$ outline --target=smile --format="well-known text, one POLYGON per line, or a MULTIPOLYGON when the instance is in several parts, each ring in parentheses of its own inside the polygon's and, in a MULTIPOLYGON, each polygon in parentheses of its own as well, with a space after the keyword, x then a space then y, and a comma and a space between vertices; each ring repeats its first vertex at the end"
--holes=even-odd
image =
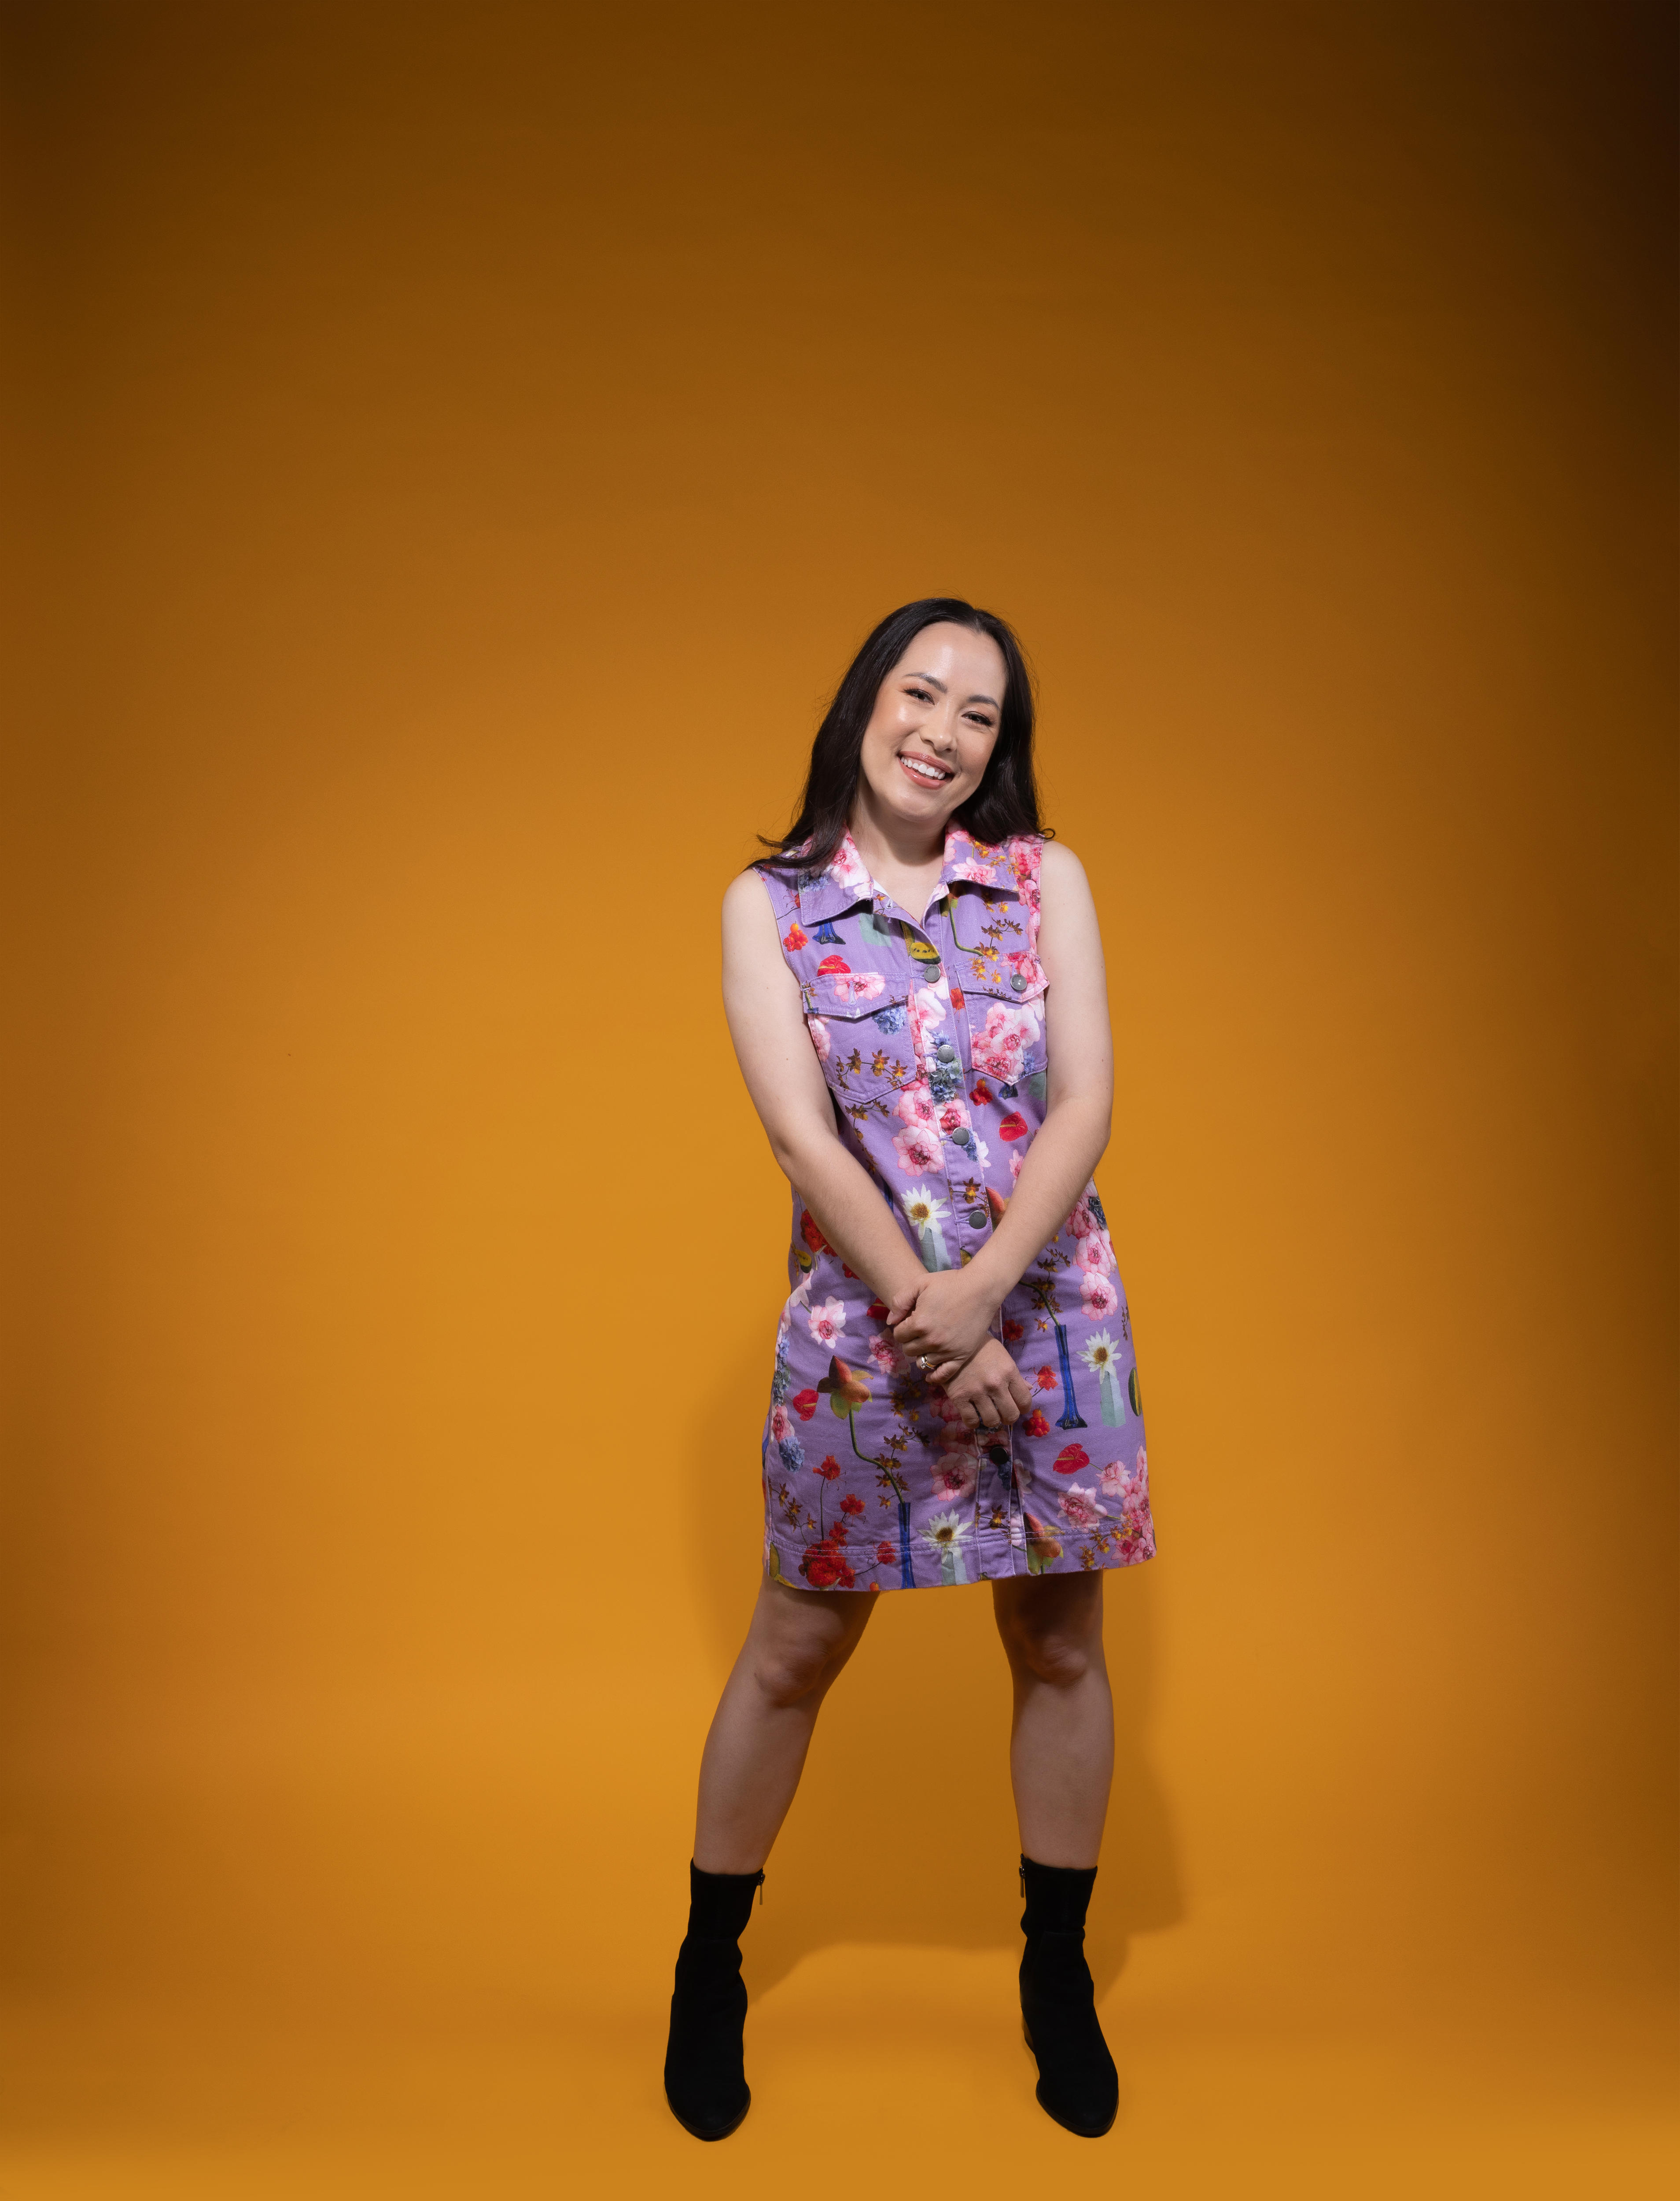
POLYGON ((941 766, 926 758, 900 753, 898 760, 901 765, 913 779, 923 784, 932 786, 943 785, 955 777, 955 772, 941 766))

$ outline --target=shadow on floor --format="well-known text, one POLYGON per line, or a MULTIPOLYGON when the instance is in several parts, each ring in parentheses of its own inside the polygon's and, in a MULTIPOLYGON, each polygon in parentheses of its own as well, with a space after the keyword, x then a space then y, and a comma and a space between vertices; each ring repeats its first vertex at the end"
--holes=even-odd
MULTIPOLYGON (((1019 1947, 1019 1847, 1007 1767, 1010 1701, 1007 1670, 993 1626, 990 1590, 978 1586, 883 1596, 857 1653, 825 1703, 802 1784, 769 1865, 763 1901, 743 1945, 749 1988, 762 1993, 814 1951, 841 1942, 897 1942, 966 1949, 1019 1947)), ((1169 1813, 1145 1746, 1155 1677, 1157 1563, 1107 1575, 1104 1631, 1116 1711, 1116 1777, 1087 1945, 1100 1996, 1120 1975, 1131 1935, 1176 1925, 1184 1913, 1169 1813)), ((777 1311, 767 1306, 762 1354, 742 1355, 702 1416, 689 1473, 690 1534, 720 1685, 744 1633, 757 1587, 763 1523, 757 1454, 777 1311)))

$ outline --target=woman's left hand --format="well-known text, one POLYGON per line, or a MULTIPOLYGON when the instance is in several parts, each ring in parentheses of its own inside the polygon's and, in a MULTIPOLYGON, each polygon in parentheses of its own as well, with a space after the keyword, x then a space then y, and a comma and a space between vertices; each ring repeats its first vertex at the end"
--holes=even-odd
POLYGON ((967 1269, 930 1273, 913 1290, 894 1300, 886 1316, 896 1344, 937 1382, 949 1382, 990 1336, 999 1302, 990 1294, 984 1283, 967 1269))

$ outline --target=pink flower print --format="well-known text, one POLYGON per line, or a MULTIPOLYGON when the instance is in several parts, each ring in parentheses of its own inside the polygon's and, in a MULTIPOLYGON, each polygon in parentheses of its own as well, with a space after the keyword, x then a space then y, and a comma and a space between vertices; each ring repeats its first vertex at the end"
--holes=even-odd
POLYGON ((1022 1150, 1012 1153, 1009 1157, 1010 1172, 1012 1183, 1019 1179, 1025 1153, 1022 1150))
POLYGON ((968 858, 953 866, 949 873, 952 878, 985 885, 995 884, 996 877, 996 866, 984 864, 968 858))
POLYGON ((843 1304, 837 1299, 831 1298, 808 1310, 807 1318, 813 1337, 819 1343, 831 1349, 838 1343, 846 1319, 846 1312, 843 1304))
POLYGON ((1076 1261, 1088 1274, 1106 1275, 1113 1270, 1114 1261, 1104 1233, 1094 1229, 1077 1241, 1076 1261))
POLYGON ((1090 1272, 1083 1277, 1080 1287, 1081 1299, 1087 1315, 1093 1322, 1106 1319, 1113 1316, 1118 1308, 1119 1300, 1114 1286, 1101 1273, 1090 1272))
POLYGON ((984 1025, 972 1043, 973 1063, 979 1071, 1005 1083, 1018 1083, 1027 1043, 1037 1036, 1037 1021, 1030 1009, 994 1001, 990 1007, 984 1025))
POLYGON ((937 1129, 917 1123, 895 1136, 892 1142, 901 1167, 907 1174, 915 1175, 939 1170, 942 1165, 942 1147, 937 1129))
POLYGON ((1025 842, 1017 838, 1010 843, 1009 853, 1010 866, 1019 898, 1025 907, 1035 915, 1039 912, 1041 900, 1038 868, 1035 851, 1025 842))
POLYGON ((1083 1241, 1095 1232, 1097 1227, 1089 1206, 1088 1197, 1083 1195, 1068 1218, 1066 1228, 1076 1241, 1083 1241))
POLYGON ((819 1018, 807 1017, 806 1022, 819 1061, 826 1062, 831 1053, 831 1041, 827 1027, 819 1018))
POLYGON ((937 1113, 930 1085, 925 1080, 918 1078, 902 1089, 898 1099, 896 1113, 906 1123, 933 1126, 937 1119, 937 1113))
POLYGON ((838 884, 855 892, 872 891, 872 881, 849 831, 843 836, 839 848, 827 867, 829 876, 838 884))
POLYGON ((885 979, 878 972, 866 972, 835 977, 832 982, 834 995, 837 1001, 868 1001, 884 991, 885 979))
POLYGON ((878 1333, 868 1341, 867 1350, 871 1359, 882 1375, 890 1376, 896 1372, 902 1358, 887 1335, 878 1333))
POLYGON ((970 1120, 967 1110, 960 1096, 954 1095, 937 1108, 936 1120, 939 1130, 948 1136, 960 1128, 966 1126, 970 1120))
POLYGON ((1005 958, 1013 977, 1019 977, 1023 982, 1024 989, 1038 988, 1043 982, 1043 971, 1035 954, 1024 951, 1009 952, 1005 958))
POLYGON ((1148 1466, 1146 1448, 1140 1446, 1137 1453, 1135 1462, 1135 1470, 1137 1474, 1143 1481, 1147 1488, 1148 1466))
POLYGON ((919 1061, 925 1055, 928 1034, 938 1029, 945 1020, 944 1005, 933 988, 925 986, 917 989, 910 997, 908 1006, 915 1052, 919 1061))
POLYGON ((1139 1481, 1137 1470, 1126 1465, 1123 1460, 1108 1462, 1101 1470, 1101 1482, 1104 1494, 1125 1503, 1137 1489, 1139 1481))
POLYGON ((978 1476, 977 1461, 971 1448, 943 1453, 933 1464, 931 1472, 935 1497, 959 1503, 968 1500, 975 1490, 978 1476))
POLYGON ((792 1422, 784 1406, 778 1404, 772 1407, 770 1417, 770 1431, 772 1438, 779 1446, 792 1432, 792 1422))
POLYGON ((1096 1527, 1098 1521, 1106 1517, 1106 1510, 1096 1503, 1096 1491, 1073 1484, 1060 1495, 1060 1507, 1064 1517, 1076 1528, 1089 1529, 1096 1527))

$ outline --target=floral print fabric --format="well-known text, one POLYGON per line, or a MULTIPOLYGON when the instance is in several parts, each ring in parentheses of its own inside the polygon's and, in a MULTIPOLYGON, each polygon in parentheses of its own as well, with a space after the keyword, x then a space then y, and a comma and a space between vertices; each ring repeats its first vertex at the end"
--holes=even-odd
MULTIPOLYGON (((996 1327, 1031 1392, 1034 1405, 1009 1430, 967 1430, 955 1406, 895 1346, 882 1304, 831 1246, 795 1191, 788 1300, 781 1316, 763 1447, 767 1569, 795 1588, 884 1590, 1131 1564, 1154 1555, 1144 1433, 1129 1313, 1094 1183, 1006 1300, 996 1327)), ((926 1269, 945 1270, 973 1258, 1002 1215, 1047 1105, 1046 977, 1037 959, 1042 840, 1025 836, 990 848, 951 828, 941 878, 919 922, 876 887, 849 835, 831 865, 814 874, 761 872, 844 1142, 867 1170, 926 1269)))

